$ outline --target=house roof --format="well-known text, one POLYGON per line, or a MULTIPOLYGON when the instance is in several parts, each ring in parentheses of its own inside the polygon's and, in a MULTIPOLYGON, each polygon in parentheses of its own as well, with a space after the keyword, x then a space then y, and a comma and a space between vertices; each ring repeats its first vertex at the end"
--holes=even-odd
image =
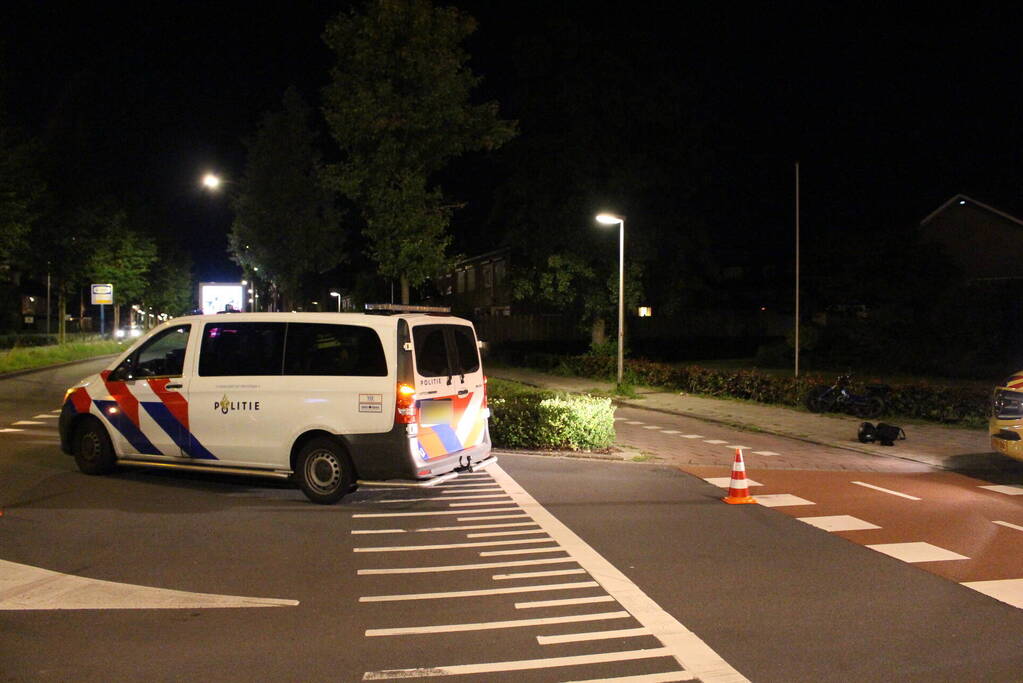
POLYGON ((975 200, 963 194, 957 194, 942 204, 921 221, 919 225, 924 226, 949 207, 958 204, 969 204, 994 214, 1023 227, 1023 220, 983 203, 975 200))

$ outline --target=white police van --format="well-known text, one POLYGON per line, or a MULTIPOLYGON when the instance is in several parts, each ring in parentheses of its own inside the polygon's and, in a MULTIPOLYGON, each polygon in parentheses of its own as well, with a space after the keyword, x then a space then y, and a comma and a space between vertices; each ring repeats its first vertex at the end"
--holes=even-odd
POLYGON ((60 418, 61 447, 85 474, 106 474, 119 464, 292 478, 311 501, 328 504, 338 501, 362 480, 394 480, 411 485, 431 484, 492 464, 485 379, 474 328, 466 319, 429 313, 243 313, 182 317, 167 322, 148 333, 101 372, 68 389, 60 418))

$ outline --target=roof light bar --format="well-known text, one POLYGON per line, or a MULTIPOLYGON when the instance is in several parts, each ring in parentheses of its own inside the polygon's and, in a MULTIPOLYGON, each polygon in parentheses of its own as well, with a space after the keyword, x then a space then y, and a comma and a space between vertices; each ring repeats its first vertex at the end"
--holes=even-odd
POLYGON ((449 313, 451 309, 446 306, 405 305, 401 304, 373 303, 365 303, 365 310, 370 311, 418 312, 431 313, 449 313))

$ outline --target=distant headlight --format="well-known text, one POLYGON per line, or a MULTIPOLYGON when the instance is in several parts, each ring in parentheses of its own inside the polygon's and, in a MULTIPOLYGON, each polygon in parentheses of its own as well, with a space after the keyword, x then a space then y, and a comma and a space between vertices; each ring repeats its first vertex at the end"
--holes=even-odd
POLYGON ((121 339, 125 337, 125 330, 121 329, 117 329, 115 332, 115 337, 119 339, 121 339))
POLYGON ((143 331, 139 328, 132 328, 130 331, 130 335, 132 338, 136 338, 141 336, 142 332, 143 331))

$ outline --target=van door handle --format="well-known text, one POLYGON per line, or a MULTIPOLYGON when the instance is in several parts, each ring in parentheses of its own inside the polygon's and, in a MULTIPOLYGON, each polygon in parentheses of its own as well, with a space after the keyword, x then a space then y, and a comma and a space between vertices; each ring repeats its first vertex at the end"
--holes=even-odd
POLYGON ((164 388, 169 389, 181 389, 183 385, 181 384, 169 384, 164 388))

